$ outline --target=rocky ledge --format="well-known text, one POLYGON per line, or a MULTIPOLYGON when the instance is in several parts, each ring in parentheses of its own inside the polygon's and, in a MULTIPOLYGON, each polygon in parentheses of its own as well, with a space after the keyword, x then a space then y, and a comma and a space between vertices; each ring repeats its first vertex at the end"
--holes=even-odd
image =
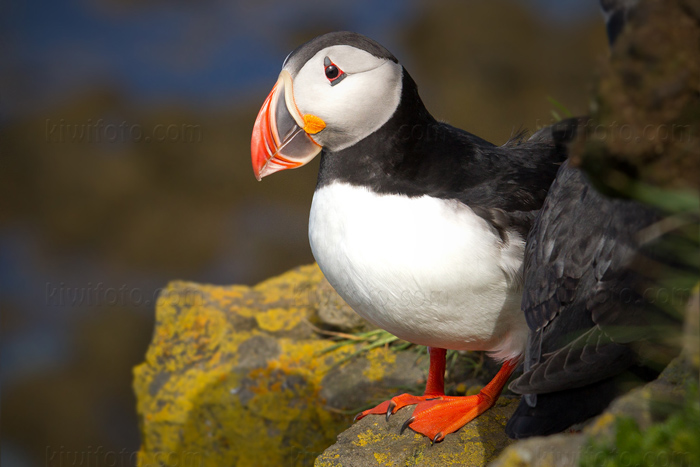
POLYGON ((402 424, 410 415, 412 408, 405 408, 399 411, 387 422, 384 417, 378 416, 365 417, 340 434, 337 442, 316 459, 315 467, 419 466, 424 467, 481 466, 496 458, 501 451, 514 441, 508 439, 504 432, 505 424, 517 406, 518 399, 501 397, 494 407, 455 433, 449 435, 440 443, 433 445, 429 439, 410 430, 400 434, 402 424))

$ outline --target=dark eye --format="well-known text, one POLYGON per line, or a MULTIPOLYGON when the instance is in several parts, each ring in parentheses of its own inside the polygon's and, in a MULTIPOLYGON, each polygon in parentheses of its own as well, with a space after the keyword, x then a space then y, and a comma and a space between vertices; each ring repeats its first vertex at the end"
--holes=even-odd
POLYGON ((346 75, 342 70, 327 57, 325 57, 324 62, 324 71, 327 78, 332 86, 339 83, 346 75))
POLYGON ((337 78, 338 77, 340 73, 338 68, 334 65, 330 65, 325 67, 325 72, 326 76, 329 80, 333 80, 337 78))

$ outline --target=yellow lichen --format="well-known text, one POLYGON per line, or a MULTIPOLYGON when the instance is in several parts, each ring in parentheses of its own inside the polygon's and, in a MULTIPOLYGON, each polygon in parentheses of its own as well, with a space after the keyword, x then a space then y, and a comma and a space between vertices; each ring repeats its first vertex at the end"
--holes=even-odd
POLYGON ((374 453, 375 460, 376 460, 379 465, 388 466, 390 466, 394 464, 388 459, 390 459, 390 455, 386 453, 374 453))
POLYGON ((244 318, 249 318, 255 316, 255 315, 260 312, 256 309, 251 308, 243 306, 240 306, 231 311, 244 318))
POLYGON ((272 332, 287 331, 292 329, 299 324, 306 314, 302 309, 292 309, 274 308, 264 312, 260 312, 255 315, 255 318, 259 327, 265 331, 272 332))
POLYGON ((607 412, 595 419, 595 423, 590 427, 590 433, 594 435, 598 434, 605 431, 609 427, 613 424, 615 420, 615 416, 608 412, 607 412))
POLYGON ((475 395, 479 394, 480 392, 483 388, 483 386, 479 385, 471 385, 464 391, 464 395, 466 396, 475 395))
POLYGON ((363 375, 370 381, 376 381, 380 380, 385 376, 387 371, 395 364, 396 358, 396 353, 387 348, 383 347, 384 348, 378 348, 368 352, 366 357, 369 365, 363 372, 363 375))
POLYGON ((309 465, 320 451, 334 441, 336 434, 346 426, 345 418, 326 411, 318 395, 323 374, 346 352, 335 352, 318 359, 318 353, 332 343, 319 339, 300 340, 276 339, 282 351, 264 367, 240 372, 238 347, 252 337, 274 332, 291 330, 305 318, 311 309, 309 292, 292 297, 294 289, 313 289, 323 277, 316 266, 307 266, 267 281, 253 288, 239 286, 229 287, 207 286, 181 282, 171 283, 158 301, 156 313, 156 329, 144 363, 134 368, 134 386, 141 423, 143 444, 138 456, 138 465, 142 467, 154 465, 241 466, 288 465, 291 458, 297 465, 309 465), (247 319, 254 317, 259 329, 238 330, 231 324, 235 315, 247 319), (272 308, 260 307, 261 303, 276 303, 272 308))
POLYGON ((379 441, 383 438, 383 435, 375 433, 374 434, 370 428, 364 432, 357 435, 358 440, 352 443, 355 445, 362 447, 366 446, 369 444, 373 444, 379 441))

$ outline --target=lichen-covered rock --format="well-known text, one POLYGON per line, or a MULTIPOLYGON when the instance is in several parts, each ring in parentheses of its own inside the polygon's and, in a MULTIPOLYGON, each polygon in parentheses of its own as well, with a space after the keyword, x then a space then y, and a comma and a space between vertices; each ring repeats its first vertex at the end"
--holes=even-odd
POLYGON ((400 410, 387 421, 382 416, 369 416, 362 419, 340 435, 336 444, 327 449, 315 462, 315 467, 423 466, 423 467, 476 466, 484 465, 498 455, 511 442, 504 433, 505 424, 516 408, 518 399, 501 397, 495 406, 455 433, 448 435, 442 442, 432 445, 429 439, 408 429, 401 435, 400 430, 404 421, 409 418, 413 408, 409 407, 400 410))
MULTIPOLYGON (((349 414, 376 399, 393 395, 403 386, 419 384, 424 377, 427 360, 417 361, 413 352, 401 354, 384 348, 376 348, 340 366, 335 363, 358 348, 350 344, 327 354, 321 352, 334 342, 319 336, 313 323, 318 324, 319 285, 324 280, 318 266, 301 267, 252 287, 242 286, 216 286, 179 282, 170 283, 157 302, 155 332, 144 363, 134 368, 134 384, 143 442, 138 459, 138 466, 277 466, 310 465, 315 457, 334 441, 338 433, 351 424, 353 414, 349 414)), ((337 297, 325 297, 325 303, 338 301, 337 297)), ((323 289, 325 294, 335 294, 331 289, 323 289)))

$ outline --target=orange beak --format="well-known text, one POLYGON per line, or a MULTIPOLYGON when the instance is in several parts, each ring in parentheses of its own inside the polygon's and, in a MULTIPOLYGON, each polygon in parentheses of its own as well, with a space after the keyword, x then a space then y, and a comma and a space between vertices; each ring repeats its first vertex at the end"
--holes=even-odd
POLYGON ((301 115, 294 101, 292 80, 291 75, 284 69, 280 74, 277 82, 263 104, 258 114, 254 125, 251 142, 252 165, 256 178, 260 180, 266 176, 279 171, 299 167, 309 162, 321 151, 322 147, 310 136, 319 132, 325 128, 325 124, 322 119, 313 115, 301 115))

